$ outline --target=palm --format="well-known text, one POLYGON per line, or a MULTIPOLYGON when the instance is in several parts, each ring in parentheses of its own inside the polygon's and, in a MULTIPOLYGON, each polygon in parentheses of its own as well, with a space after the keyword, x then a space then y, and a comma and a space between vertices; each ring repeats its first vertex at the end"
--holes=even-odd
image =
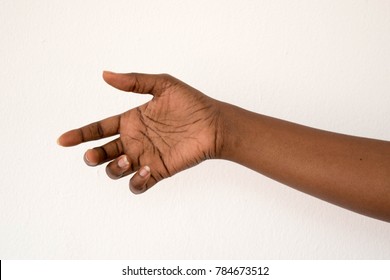
POLYGON ((214 156, 216 152, 217 113, 213 111, 208 98, 195 90, 184 85, 173 86, 165 91, 159 96, 154 98, 149 102, 125 113, 121 116, 120 133, 124 151, 130 158, 135 169, 148 164, 152 169, 151 179, 151 185, 182 170, 192 166, 206 159, 214 156))

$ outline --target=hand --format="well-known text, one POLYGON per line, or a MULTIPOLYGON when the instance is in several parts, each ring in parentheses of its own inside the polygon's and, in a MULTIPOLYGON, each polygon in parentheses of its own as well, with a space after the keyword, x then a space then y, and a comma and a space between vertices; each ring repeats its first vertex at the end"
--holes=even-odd
POLYGON ((135 73, 127 74, 117 74, 109 72, 104 72, 103 77, 106 82, 116 88, 125 91, 141 93, 149 93, 153 95, 152 100, 143 105, 116 116, 105 119, 65 133, 58 139, 58 143, 63 146, 70 146, 119 134, 118 138, 100 147, 96 147, 87 151, 84 156, 86 163, 91 166, 96 166, 111 160, 106 169, 108 176, 115 179, 137 172, 130 181, 130 190, 135 193, 142 193, 160 181, 207 159, 214 158, 218 155, 221 145, 221 126, 217 101, 210 98, 186 84, 166 74, 159 75, 139 74, 135 73))

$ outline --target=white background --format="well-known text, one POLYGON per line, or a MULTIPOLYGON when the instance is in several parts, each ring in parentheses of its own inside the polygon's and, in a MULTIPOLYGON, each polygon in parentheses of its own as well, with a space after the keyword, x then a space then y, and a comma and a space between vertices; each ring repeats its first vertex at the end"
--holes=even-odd
POLYGON ((209 161, 164 181, 143 195, 133 196, 128 189, 128 178, 116 181, 106 178, 104 167, 88 168, 82 161, 83 151, 102 142, 67 149, 56 146, 56 139, 62 132, 124 111, 148 101, 150 97, 119 92, 105 84, 101 78, 101 71, 105 69, 122 72, 170 73, 215 98, 261 113, 315 127, 343 133, 390 140, 390 1, 385 1, 140 1, 22 1, 0 0, 0 127, 1 135, 0 156, 0 258, 15 259, 332 259, 390 259, 390 225, 342 209, 296 191, 231 162, 209 161))

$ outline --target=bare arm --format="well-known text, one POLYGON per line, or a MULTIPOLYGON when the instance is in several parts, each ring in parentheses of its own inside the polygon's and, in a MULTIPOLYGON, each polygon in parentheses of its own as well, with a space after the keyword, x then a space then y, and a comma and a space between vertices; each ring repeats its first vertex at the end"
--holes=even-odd
POLYGON ((265 116, 246 111, 225 103, 222 110, 226 115, 225 135, 226 141, 221 157, 241 164, 294 188, 332 203, 366 215, 385 220, 390 222, 390 142, 344 135, 320 130, 265 116))
POLYGON ((110 161, 106 169, 109 176, 114 179, 120 178, 135 172, 130 182, 130 189, 135 193, 143 192, 161 180, 208 159, 219 158, 236 162, 301 191, 351 210, 390 222, 390 142, 344 135, 319 130, 254 113, 235 106, 214 100, 182 82, 168 75, 126 74, 107 73, 103 76, 107 83, 121 90, 142 93, 149 93, 153 95, 153 99, 147 103, 124 113, 65 133, 58 139, 59 145, 70 146, 118 134, 118 138, 105 145, 88 150, 84 157, 87 164, 94 166, 110 161))

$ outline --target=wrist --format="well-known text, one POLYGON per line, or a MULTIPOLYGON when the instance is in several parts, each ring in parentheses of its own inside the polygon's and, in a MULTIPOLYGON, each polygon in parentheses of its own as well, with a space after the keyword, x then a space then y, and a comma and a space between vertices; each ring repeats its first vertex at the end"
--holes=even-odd
POLYGON ((216 158, 219 159, 223 159, 233 161, 237 161, 237 155, 241 149, 244 141, 243 137, 245 137, 245 132, 242 130, 245 125, 245 113, 246 111, 236 106, 223 102, 219 102, 219 126, 218 130, 219 148, 217 151, 216 158))

